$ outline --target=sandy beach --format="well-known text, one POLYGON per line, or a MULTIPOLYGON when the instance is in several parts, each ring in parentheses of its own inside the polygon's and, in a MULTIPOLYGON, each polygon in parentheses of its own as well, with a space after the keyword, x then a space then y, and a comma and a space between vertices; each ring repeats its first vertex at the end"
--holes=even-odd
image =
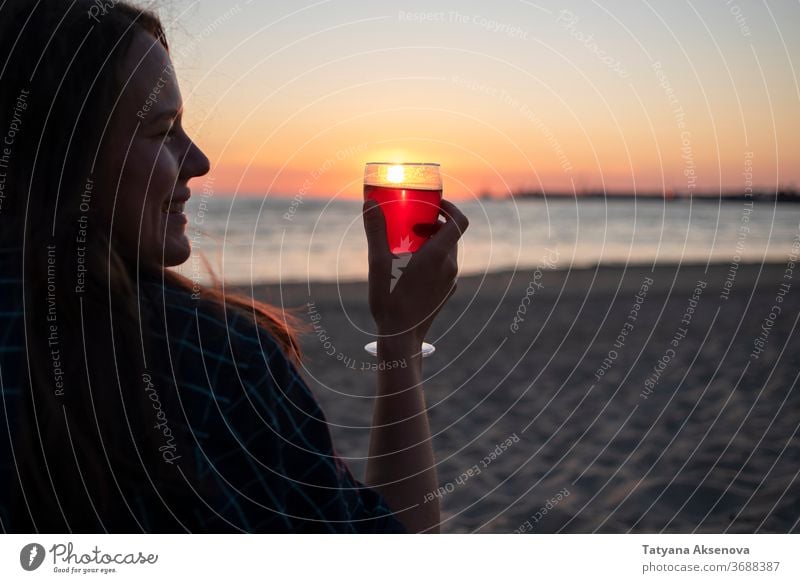
MULTIPOLYGON (((428 338, 438 349, 424 364, 424 380, 438 464, 439 491, 444 513, 443 532, 797 532, 800 515, 800 440, 800 396, 797 390, 799 338, 795 330, 800 311, 799 273, 787 271, 787 264, 764 265, 680 265, 506 272, 459 279, 458 291, 439 316, 428 338)), ((258 285, 253 291, 257 298, 305 312, 312 301, 331 344, 326 345, 313 333, 304 337, 305 376, 324 408, 338 450, 362 480, 376 373, 369 368, 374 361, 362 348, 373 331, 365 283, 258 285)))

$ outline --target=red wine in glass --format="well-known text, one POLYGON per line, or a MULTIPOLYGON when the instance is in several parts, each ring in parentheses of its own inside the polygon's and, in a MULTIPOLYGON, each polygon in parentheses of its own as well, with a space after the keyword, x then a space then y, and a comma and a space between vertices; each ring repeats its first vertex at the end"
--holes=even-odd
POLYGON ((418 250, 430 235, 425 232, 437 222, 442 194, 442 189, 432 190, 413 188, 397 188, 380 186, 364 185, 364 199, 372 199, 380 204, 386 221, 387 237, 390 249, 393 254, 414 252, 418 250))
MULTIPOLYGON (((393 255, 402 255, 416 252, 430 236, 438 219, 442 194, 442 183, 438 164, 426 163, 368 163, 365 168, 364 191, 364 198, 375 200, 380 206, 385 218, 388 244, 393 255)), ((427 357, 435 351, 435 347, 425 341, 421 348, 422 356, 427 357)), ((372 355, 377 355, 377 342, 369 342, 364 349, 372 355)), ((399 277, 401 272, 395 274, 393 269, 393 278, 399 277)), ((397 259, 401 263, 405 266, 407 262, 397 259)))

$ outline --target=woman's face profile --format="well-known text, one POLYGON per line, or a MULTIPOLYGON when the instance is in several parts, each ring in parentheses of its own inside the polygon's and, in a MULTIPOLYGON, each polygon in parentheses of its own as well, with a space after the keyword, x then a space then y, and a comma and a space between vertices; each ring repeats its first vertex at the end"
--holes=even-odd
POLYGON ((110 121, 98 178, 102 185, 100 204, 110 223, 111 237, 118 242, 121 253, 127 261, 137 261, 146 266, 175 266, 189 259, 191 247, 185 232, 188 220, 182 209, 190 194, 188 180, 209 172, 209 160, 182 129, 182 98, 168 52, 152 35, 140 32, 135 34, 122 66, 121 79, 124 86, 120 99, 110 121))

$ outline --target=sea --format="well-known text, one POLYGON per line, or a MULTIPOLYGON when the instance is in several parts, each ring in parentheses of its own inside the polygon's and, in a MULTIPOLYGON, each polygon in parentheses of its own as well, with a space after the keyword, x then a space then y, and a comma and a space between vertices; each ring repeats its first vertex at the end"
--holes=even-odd
MULTIPOLYGON (((800 247, 800 204, 762 200, 618 198, 551 197, 460 201, 457 205, 468 217, 471 224, 459 244, 460 275, 469 275, 508 270, 529 270, 541 267, 568 269, 594 266, 598 264, 628 265, 786 262, 800 247)), ((366 238, 361 217, 362 202, 349 199, 273 196, 259 197, 216 194, 212 196, 195 195, 186 203, 187 233, 194 249, 191 258, 175 270, 200 283, 210 283, 212 276, 231 284, 323 281, 365 281, 368 275, 366 238)))

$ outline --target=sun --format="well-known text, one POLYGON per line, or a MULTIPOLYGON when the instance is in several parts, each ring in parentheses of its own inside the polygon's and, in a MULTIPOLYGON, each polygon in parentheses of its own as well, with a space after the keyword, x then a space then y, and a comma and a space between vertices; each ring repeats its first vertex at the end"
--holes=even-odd
POLYGON ((397 184, 402 183, 405 179, 405 168, 400 165, 395 165, 387 168, 387 180, 391 183, 397 184))

